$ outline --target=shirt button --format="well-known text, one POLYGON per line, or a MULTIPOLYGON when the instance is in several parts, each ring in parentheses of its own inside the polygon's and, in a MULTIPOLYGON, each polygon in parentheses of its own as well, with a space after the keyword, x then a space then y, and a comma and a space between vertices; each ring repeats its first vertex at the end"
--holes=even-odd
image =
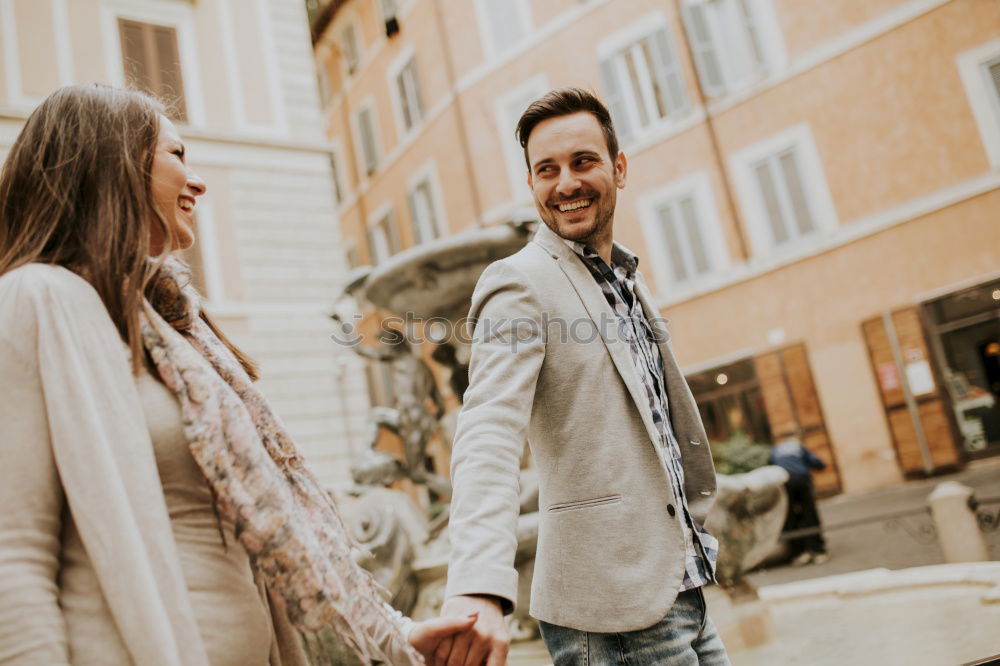
POLYGON ((676 515, 676 511, 674 506, 672 504, 668 504, 667 508, 668 514, 672 517, 676 515))

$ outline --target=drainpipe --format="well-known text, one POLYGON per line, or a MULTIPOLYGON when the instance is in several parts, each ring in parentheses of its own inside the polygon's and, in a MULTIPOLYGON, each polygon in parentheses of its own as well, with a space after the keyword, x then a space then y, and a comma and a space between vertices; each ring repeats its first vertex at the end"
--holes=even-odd
POLYGON ((472 161, 470 149, 459 92, 456 87, 454 67, 450 44, 445 28, 443 15, 440 0, 433 0, 438 34, 444 51, 446 71, 456 113, 458 120, 459 141, 468 176, 471 197, 474 213, 476 226, 480 228, 484 226, 482 205, 475 175, 475 167, 472 161))
POLYGON ((701 82, 694 53, 688 36, 687 27, 683 19, 681 0, 674 0, 675 9, 681 29, 682 39, 688 57, 694 71, 694 80, 699 102, 705 113, 705 123, 713 153, 723 186, 727 206, 734 222, 741 257, 744 262, 749 259, 749 251, 742 219, 733 194, 733 190, 714 125, 713 116, 708 104, 701 82))

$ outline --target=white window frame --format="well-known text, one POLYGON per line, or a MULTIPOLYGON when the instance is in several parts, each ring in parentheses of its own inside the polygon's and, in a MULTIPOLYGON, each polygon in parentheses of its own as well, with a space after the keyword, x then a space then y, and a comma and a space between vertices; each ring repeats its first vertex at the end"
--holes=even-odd
MULTIPOLYGON (((787 54, 781 29, 772 0, 745 0, 745 6, 753 24, 757 45, 762 59, 756 71, 739 78, 733 70, 732 56, 727 57, 726 49, 719 47, 719 42, 724 37, 717 32, 717 26, 710 22, 708 29, 713 33, 710 40, 718 62, 722 81, 720 85, 714 86, 704 76, 696 54, 695 69, 701 83, 703 91, 707 97, 719 97, 748 88, 768 76, 787 67, 787 54)), ((702 5, 708 11, 707 5, 717 1, 738 2, 742 0, 683 0, 681 10, 682 18, 692 50, 697 54, 699 47, 691 25, 691 6, 702 5)))
MULTIPOLYGON (((666 31, 668 47, 679 77, 681 95, 683 99, 680 107, 668 111, 666 116, 660 118, 657 110, 654 117, 645 127, 641 126, 636 97, 630 82, 622 90, 622 103, 628 116, 628 124, 632 129, 630 134, 625 127, 619 127, 622 119, 617 119, 616 129, 621 144, 632 144, 653 132, 677 124, 691 112, 692 105, 682 62, 679 56, 677 36, 666 16, 660 12, 652 12, 599 42, 596 49, 598 61, 602 68, 604 63, 614 60, 613 66, 616 70, 619 84, 624 86, 629 77, 621 73, 625 63, 619 57, 622 51, 635 47, 638 43, 651 37, 659 31, 666 31)), ((649 103, 652 98, 652 72, 645 71, 649 76, 641 77, 639 96, 649 103)), ((640 62, 641 68, 646 71, 646 63, 640 62)), ((647 105, 647 113, 654 110, 647 105)))
POLYGON ((959 54, 955 59, 980 135, 989 163, 993 170, 1000 171, 1000 94, 995 90, 992 82, 988 78, 987 65, 1000 57, 1000 38, 996 38, 973 49, 959 54))
POLYGON ((495 59, 507 53, 515 51, 521 45, 525 44, 534 29, 528 0, 505 0, 509 6, 516 14, 522 31, 522 35, 517 42, 502 49, 495 43, 493 33, 489 26, 492 19, 488 5, 489 0, 475 0, 476 16, 481 38, 487 60, 495 59))
POLYGON ((357 148, 355 152, 358 160, 359 174, 363 180, 367 180, 375 176, 382 166, 384 152, 380 137, 379 126, 379 118, 373 97, 368 97, 352 115, 351 121, 355 144, 357 148), (361 114, 366 111, 370 113, 372 121, 372 134, 375 153, 374 159, 375 163, 373 171, 369 174, 367 166, 361 127, 361 114))
MULTIPOLYGON (((730 266, 730 259, 708 171, 699 171, 691 175, 678 179, 652 191, 643 194, 637 201, 639 216, 659 294, 663 297, 680 288, 687 288, 702 284, 730 266), (694 274, 680 282, 676 281, 659 212, 664 206, 688 197, 693 201, 708 265, 706 273, 694 274)), ((684 239, 685 248, 689 241, 684 239)))
MULTIPOLYGON (((375 266, 382 264, 403 249, 401 239, 399 238, 398 217, 391 202, 382 205, 370 216, 366 224, 366 243, 368 246, 370 265, 375 266), (390 223, 396 223, 395 231, 398 247, 395 253, 391 253, 391 237, 386 237, 386 243, 390 254, 385 257, 380 257, 376 260, 373 244, 371 241, 373 229, 377 226, 388 216, 390 223)), ((391 230, 386 233, 391 236, 391 230)))
POLYGON ((200 253, 202 268, 204 276, 206 293, 204 295, 207 300, 214 303, 226 302, 227 298, 225 291, 225 281, 223 275, 223 263, 218 243, 218 233, 214 206, 210 196, 199 201, 197 207, 197 222, 195 231, 198 239, 192 250, 200 253))
POLYGON ((550 89, 545 74, 539 74, 525 81, 501 95, 494 104, 497 132, 505 162, 513 201, 521 203, 530 203, 532 199, 530 189, 527 184, 528 169, 525 163, 524 153, 515 136, 514 132, 518 118, 510 118, 507 114, 508 109, 514 102, 530 96, 536 99, 545 94, 550 89), (509 120, 513 120, 515 124, 507 130, 509 120))
POLYGON ((418 230, 419 222, 413 217, 412 199, 413 193, 421 184, 426 183, 428 187, 429 201, 434 218, 432 222, 435 227, 434 238, 440 238, 446 236, 449 228, 439 176, 435 162, 431 160, 415 172, 413 176, 407 182, 407 191, 408 207, 413 227, 414 239, 417 243, 428 242, 419 238, 418 230))
MULTIPOLYGON (((33 108, 45 98, 27 95, 23 88, 16 15, 13 0, 0 0, 0 47, 3 51, 3 58, 5 66, 6 97, 10 105, 33 108)), ((49 0, 53 18, 52 35, 55 41, 57 73, 60 86, 71 85, 74 78, 72 48, 72 33, 70 27, 68 0, 49 0)))
POLYGON ((814 244, 830 237, 837 229, 838 219, 819 155, 809 124, 804 123, 789 128, 735 153, 730 158, 730 173, 741 204, 744 219, 754 255, 753 259, 793 251, 805 244, 814 244), (785 151, 791 147, 795 150, 804 193, 817 230, 804 236, 797 236, 779 246, 772 241, 770 222, 766 207, 762 199, 754 168, 761 161, 785 151))
POLYGON ((398 133, 401 138, 405 138, 419 130, 424 124, 426 116, 425 96, 422 87, 422 83, 417 66, 416 54, 412 46, 407 46, 402 51, 390 64, 387 70, 387 85, 389 86, 398 133), (398 79, 412 62, 413 66, 416 101, 412 98, 407 100, 411 115, 411 126, 407 128, 403 106, 404 102, 400 92, 398 79))
POLYGON ((188 3, 173 2, 151 3, 138 0, 102 0, 101 7, 102 38, 107 78, 114 86, 126 87, 125 69, 118 23, 119 18, 175 28, 177 37, 181 72, 184 83, 184 93, 189 126, 202 126, 206 123, 204 98, 199 66, 200 58, 194 25, 193 7, 188 3))

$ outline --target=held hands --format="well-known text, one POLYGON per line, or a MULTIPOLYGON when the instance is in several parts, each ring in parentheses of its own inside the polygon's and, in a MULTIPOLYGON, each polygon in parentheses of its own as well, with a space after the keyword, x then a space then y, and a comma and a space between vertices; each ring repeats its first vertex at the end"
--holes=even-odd
POLYGON ((445 642, 450 646, 455 635, 470 630, 478 618, 474 612, 464 616, 442 617, 415 623, 409 633, 409 642, 423 657, 428 664, 432 666, 436 663, 434 655, 445 642))
POLYGON ((510 641, 500 601, 489 596, 457 596, 447 599, 442 608, 442 619, 449 618, 455 619, 477 616, 475 624, 467 631, 450 636, 439 643, 433 657, 427 661, 430 666, 500 666, 506 666, 510 641))

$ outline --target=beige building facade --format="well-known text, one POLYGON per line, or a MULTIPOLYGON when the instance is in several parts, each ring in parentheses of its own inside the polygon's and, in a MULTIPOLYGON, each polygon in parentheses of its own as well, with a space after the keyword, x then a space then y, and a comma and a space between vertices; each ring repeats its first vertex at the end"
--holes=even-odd
POLYGON ((553 87, 580 86, 597 91, 612 110, 629 166, 628 185, 618 198, 615 238, 639 253, 714 441, 748 438, 765 444, 797 432, 831 465, 816 481, 824 492, 859 492, 954 468, 1000 452, 1000 3, 989 0, 334 0, 319 7, 312 22, 327 133, 333 147, 341 228, 352 264, 372 264, 429 239, 533 214, 522 152, 513 137, 514 124, 528 102, 553 87))
POLYGON ((323 131, 305 6, 298 0, 0 0, 0 159, 5 154, 31 110, 51 91, 65 84, 97 82, 142 87, 177 101, 173 110, 191 163, 209 187, 197 206, 198 242, 187 257, 196 269, 209 309, 227 332, 262 364, 262 390, 272 401, 319 477, 329 485, 346 485, 351 452, 362 445, 367 404, 362 368, 350 352, 333 344, 328 313, 342 284, 345 267, 337 218, 329 146, 323 131))

